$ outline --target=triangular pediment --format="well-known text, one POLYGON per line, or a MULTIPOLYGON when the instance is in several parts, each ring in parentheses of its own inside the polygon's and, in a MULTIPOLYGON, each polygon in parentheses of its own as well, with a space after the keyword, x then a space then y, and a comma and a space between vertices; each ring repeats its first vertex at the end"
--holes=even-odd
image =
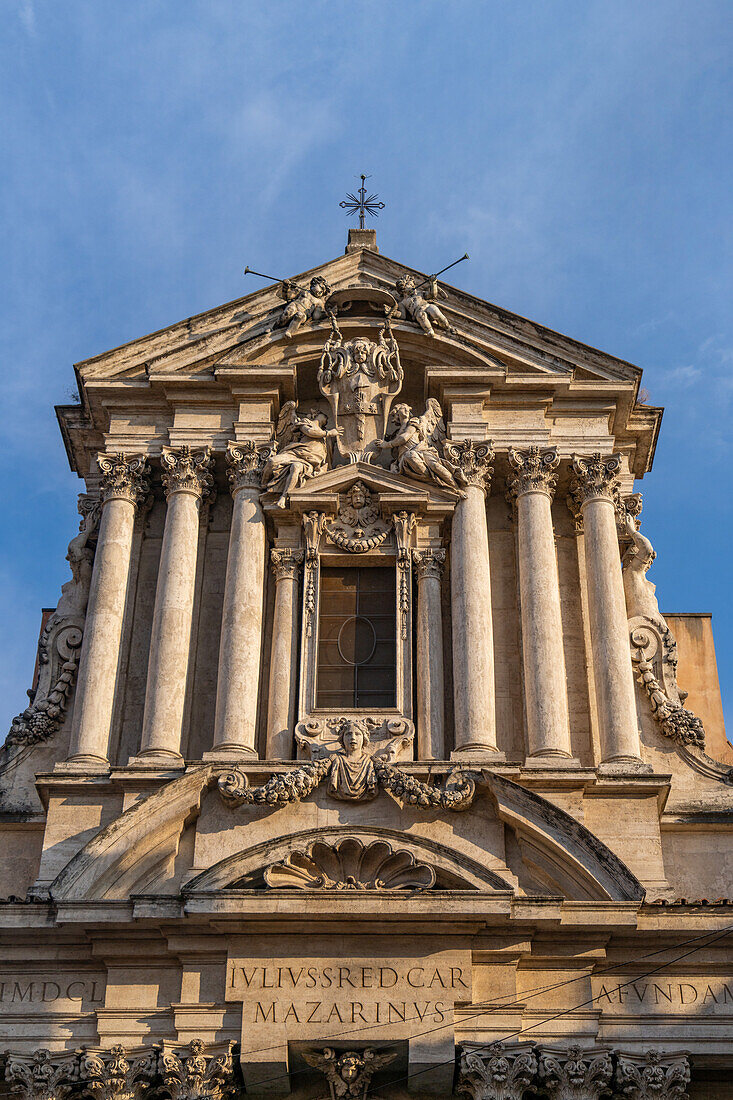
POLYGON ((289 497, 290 511, 302 513, 314 510, 336 512, 339 495, 347 492, 357 482, 363 483, 370 492, 377 495, 381 510, 385 516, 404 510, 419 513, 450 513, 460 497, 459 493, 432 482, 423 482, 411 479, 380 466, 359 461, 350 464, 337 467, 312 478, 301 488, 291 493, 289 497))

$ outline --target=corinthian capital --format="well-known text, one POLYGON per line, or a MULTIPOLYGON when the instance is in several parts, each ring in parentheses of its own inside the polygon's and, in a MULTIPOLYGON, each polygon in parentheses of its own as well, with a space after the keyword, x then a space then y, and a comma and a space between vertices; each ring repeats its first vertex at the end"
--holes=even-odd
POLYGON ((440 580, 444 571, 445 557, 445 550, 439 549, 434 550, 430 549, 426 550, 413 550, 413 557, 416 567, 418 581, 423 580, 426 576, 440 580))
POLYGON ((115 499, 123 499, 137 506, 145 499, 149 491, 149 484, 145 477, 149 471, 144 456, 134 456, 126 457, 123 453, 101 454, 97 455, 97 464, 102 474, 100 493, 102 503, 115 499))
POLYGON ((76 1059, 57 1055, 54 1059, 47 1049, 42 1048, 35 1051, 29 1056, 8 1055, 5 1071, 5 1079, 10 1085, 10 1089, 24 1100, 64 1100, 71 1092, 76 1074, 76 1059))
POLYGON ((84 1093, 94 1100, 138 1100, 150 1086, 156 1074, 157 1066, 157 1055, 150 1050, 135 1057, 129 1055, 121 1045, 115 1045, 107 1052, 98 1052, 87 1051, 82 1054, 79 1069, 79 1076, 84 1085, 84 1093))
POLYGON ((166 498, 176 492, 189 492, 200 498, 210 496, 213 486, 213 477, 211 472, 212 458, 209 447, 193 450, 188 444, 175 449, 164 446, 161 456, 163 470, 162 477, 166 498))
POLYGON ((533 445, 525 450, 510 448, 508 454, 510 464, 515 473, 514 477, 510 478, 507 485, 507 496, 512 503, 520 496, 530 492, 543 492, 552 499, 557 482, 556 470, 560 462, 556 447, 543 449, 533 445))
POLYGON ((160 1059, 160 1069, 166 1091, 173 1100, 220 1100, 228 1092, 232 1090, 233 1078, 233 1061, 230 1048, 224 1052, 207 1056, 203 1053, 205 1044, 199 1039, 194 1039, 190 1044, 188 1057, 182 1052, 176 1053, 163 1050, 160 1059))
POLYGON ((303 552, 300 550, 282 549, 271 549, 271 566, 277 582, 286 579, 297 579, 299 569, 303 559, 303 552))
POLYGON ((456 468, 456 481, 467 486, 476 486, 488 493, 493 470, 491 464, 494 458, 494 452, 490 441, 476 443, 472 440, 450 441, 446 440, 443 445, 445 455, 456 468))
POLYGON ((570 489, 570 497, 578 511, 586 501, 597 499, 606 499, 616 504, 619 496, 619 484, 618 477, 621 466, 621 455, 603 455, 597 452, 588 458, 574 456, 573 465, 574 476, 570 489))
POLYGON ((546 1047, 541 1051, 539 1063, 539 1075, 543 1091, 547 1093, 550 1100, 597 1100, 611 1091, 609 1086, 613 1071, 613 1065, 609 1052, 605 1050, 584 1050, 578 1046, 574 1045, 564 1049, 546 1047))
POLYGON ((461 1057, 457 1091, 468 1094, 473 1100, 521 1100, 526 1090, 534 1085, 538 1067, 537 1059, 530 1044, 511 1045, 496 1043, 481 1051, 464 1051, 461 1057))
POLYGON ((227 473, 232 494, 243 488, 255 488, 260 489, 262 485, 262 474, 266 463, 273 450, 273 443, 259 445, 249 439, 238 442, 229 442, 226 451, 226 459, 228 467, 227 473))
POLYGON ((651 1050, 642 1055, 632 1055, 618 1054, 615 1083, 617 1093, 631 1100, 682 1100, 690 1080, 690 1071, 688 1059, 684 1054, 668 1053, 651 1050))

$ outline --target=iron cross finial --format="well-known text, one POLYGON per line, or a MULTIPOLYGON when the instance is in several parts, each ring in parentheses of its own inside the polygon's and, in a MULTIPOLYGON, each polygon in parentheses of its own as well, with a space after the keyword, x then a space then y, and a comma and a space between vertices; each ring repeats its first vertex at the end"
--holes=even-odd
POLYGON ((340 208, 348 210, 350 215, 359 212, 359 229, 365 229, 365 213, 375 217, 379 216, 377 211, 386 207, 384 202, 377 202, 378 194, 366 195, 365 181, 369 176, 361 174, 361 186, 357 196, 351 193, 347 193, 347 201, 340 202, 340 208))

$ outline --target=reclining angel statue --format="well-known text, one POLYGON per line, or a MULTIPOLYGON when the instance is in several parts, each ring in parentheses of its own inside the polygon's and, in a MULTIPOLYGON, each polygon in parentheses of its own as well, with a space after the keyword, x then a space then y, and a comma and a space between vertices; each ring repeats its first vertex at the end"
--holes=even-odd
POLYGON ((331 286, 321 276, 316 276, 311 281, 307 289, 290 280, 286 280, 280 284, 279 294, 287 303, 276 323, 276 327, 286 327, 286 335, 290 340, 297 330, 308 321, 318 322, 326 315, 325 302, 331 292, 331 286))
POLYGON ((275 438, 276 450, 269 457, 261 476, 264 489, 276 491, 280 494, 276 503, 278 508, 285 508, 287 495, 306 481, 327 468, 330 460, 330 442, 339 438, 343 428, 326 429, 327 417, 323 411, 314 408, 305 416, 298 416, 295 401, 287 401, 283 407, 278 419, 275 438))
POLYGON ((427 335, 435 337, 434 325, 450 334, 455 334, 456 330, 448 321, 442 311, 435 303, 435 299, 448 297, 439 286, 437 279, 433 278, 417 285, 413 276, 407 275, 400 278, 396 284, 399 301, 396 309, 403 318, 409 318, 416 322, 427 335), (427 286, 423 292, 422 286, 427 286))
POLYGON ((390 438, 375 440, 375 447, 383 449, 390 449, 397 455, 390 467, 393 471, 406 474, 422 480, 434 479, 454 490, 459 489, 455 473, 441 457, 439 451, 446 437, 446 433, 440 404, 435 398, 429 398, 422 416, 413 416, 411 408, 406 404, 399 404, 394 407, 390 418, 397 426, 397 431, 390 438))

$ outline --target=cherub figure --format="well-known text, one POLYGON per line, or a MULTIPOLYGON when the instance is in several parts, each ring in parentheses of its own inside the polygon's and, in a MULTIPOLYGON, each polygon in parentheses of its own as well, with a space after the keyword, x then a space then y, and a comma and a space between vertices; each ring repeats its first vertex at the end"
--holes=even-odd
POLYGON ((308 290, 289 279, 280 284, 279 294, 287 302, 277 323, 277 327, 286 326, 286 335, 289 340, 307 321, 317 322, 326 315, 325 302, 331 293, 332 288, 320 275, 311 280, 308 290))
POLYGON ((338 439, 342 430, 338 428, 327 430, 327 415, 319 409, 311 409, 307 416, 298 417, 295 401, 287 401, 283 408, 278 419, 276 431, 277 450, 269 457, 262 474, 262 482, 265 489, 279 492, 280 496, 276 503, 279 508, 285 508, 287 495, 305 481, 327 468, 329 457, 329 441, 338 439))
POLYGON ((415 321, 428 336, 435 337, 434 325, 450 334, 455 334, 456 330, 448 321, 442 311, 434 302, 437 298, 446 298, 447 294, 440 288, 436 278, 431 278, 418 286, 413 276, 405 275, 396 282, 396 289, 400 297, 397 309, 402 317, 408 317, 415 321))
POLYGON ((375 441, 375 446, 382 449, 391 449, 397 456, 390 466, 393 471, 428 480, 433 478, 452 489, 458 489, 455 474, 441 458, 437 447, 442 446, 446 433, 440 405, 435 398, 427 400, 425 412, 419 417, 413 416, 411 408, 406 404, 399 404, 394 407, 391 418, 397 425, 397 432, 389 438, 375 441))
POLYGON ((307 1064, 321 1071, 328 1081, 331 1100, 364 1100, 373 1076, 377 1071, 393 1062, 397 1056, 396 1052, 376 1052, 370 1049, 359 1051, 348 1051, 338 1055, 333 1048, 325 1048, 321 1051, 309 1050, 303 1051, 303 1057, 307 1064))

